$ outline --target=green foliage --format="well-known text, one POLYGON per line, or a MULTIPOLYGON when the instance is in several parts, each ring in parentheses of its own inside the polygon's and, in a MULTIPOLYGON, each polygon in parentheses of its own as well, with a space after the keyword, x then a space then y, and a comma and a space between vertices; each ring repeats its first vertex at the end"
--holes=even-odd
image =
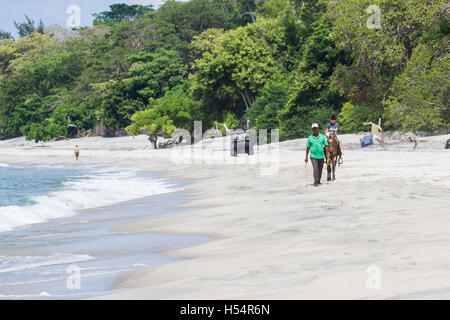
POLYGON ((285 69, 284 64, 287 59, 287 54, 284 27, 274 19, 261 19, 252 24, 232 30, 216 38, 213 46, 206 46, 202 57, 195 61, 196 72, 191 77, 192 82, 191 87, 193 97, 202 102, 204 108, 217 119, 226 111, 231 111, 239 117, 245 113, 246 109, 251 108, 256 98, 270 76, 280 70, 285 69))
POLYGON ((439 3, 427 18, 432 21, 431 28, 418 40, 419 44, 415 47, 404 71, 396 77, 390 92, 389 98, 384 102, 385 116, 392 127, 408 131, 437 129, 448 124, 450 120, 450 84, 448 74, 450 66, 450 46, 449 29, 450 13, 447 5, 439 3))
POLYGON ((67 128, 71 125, 75 125, 79 128, 91 128, 95 125, 93 113, 84 106, 80 106, 73 102, 71 103, 64 103, 55 108, 52 114, 52 118, 55 123, 62 127, 67 128))
POLYGON ((0 43, 0 80, 5 77, 10 76, 14 73, 16 68, 23 63, 35 61, 55 49, 56 43, 50 36, 39 33, 34 33, 26 37, 21 38, 16 41, 12 41, 11 39, 1 40, 0 43))
POLYGON ((328 121, 331 114, 336 112, 342 103, 342 97, 331 87, 331 77, 336 65, 341 60, 340 52, 335 46, 330 37, 330 26, 327 20, 322 18, 308 26, 308 29, 303 31, 306 37, 304 40, 302 55, 290 86, 289 98, 282 110, 278 111, 278 117, 280 129, 280 139, 289 139, 301 136, 308 136, 311 131, 311 124, 316 122, 324 126, 328 121))
POLYGON ((126 128, 133 134, 143 133, 168 136, 177 127, 193 131, 193 120, 202 120, 204 127, 226 124, 231 129, 239 127, 239 120, 250 120, 254 129, 280 129, 281 140, 309 136, 313 121, 325 127, 332 113, 340 114, 339 122, 344 133, 362 130, 362 122, 384 116, 390 127, 406 130, 434 129, 449 123, 449 10, 444 0, 423 1, 419 0, 309 0, 200 0, 182 1, 168 0, 155 11, 151 6, 115 4, 107 11, 96 14, 95 27, 76 30, 76 37, 60 34, 56 26, 52 35, 43 34, 43 23, 37 24, 27 16, 25 22, 16 24, 21 37, 15 41, 7 32, 0 32, 0 138, 9 138, 24 134, 30 139, 45 141, 60 135, 68 135, 75 125, 82 133, 102 124, 109 133, 126 128), (365 11, 370 5, 377 5, 381 11, 381 29, 368 28, 367 21, 372 13, 365 11))
POLYGON ((186 64, 191 62, 189 51, 189 46, 195 36, 210 28, 218 28, 226 30, 232 29, 244 24, 240 16, 236 16, 234 0, 229 2, 220 0, 213 1, 205 0, 193 0, 186 2, 167 0, 159 9, 153 13, 141 16, 131 22, 121 23, 115 26, 116 32, 111 36, 122 46, 125 42, 129 46, 150 52, 154 52, 162 49, 178 51, 186 64))
POLYGON ((15 136, 21 134, 33 134, 33 136, 46 136, 42 133, 50 133, 58 131, 47 124, 39 125, 41 121, 43 122, 50 117, 52 112, 63 100, 67 98, 67 92, 72 89, 73 83, 82 70, 82 56, 74 52, 53 52, 52 54, 39 57, 34 61, 25 61, 18 65, 13 76, 7 78, 0 83, 0 104, 2 107, 0 110, 0 116, 5 124, 4 136, 15 136))
POLYGON ((450 85, 449 78, 450 62, 450 42, 448 38, 446 40, 437 42, 434 46, 420 45, 415 49, 412 57, 403 73, 396 77, 392 90, 392 94, 385 103, 387 107, 385 113, 391 125, 400 129, 407 131, 413 131, 429 129, 437 129, 442 126, 447 125, 450 121, 450 85))
POLYGON ((37 143, 40 141, 46 142, 57 136, 64 136, 67 132, 67 128, 66 128, 48 120, 44 120, 43 122, 39 123, 34 123, 24 126, 23 130, 27 137, 27 140, 33 140, 37 143))
POLYGON ((279 112, 280 126, 280 139, 286 140, 287 139, 294 139, 300 137, 305 137, 311 135, 311 127, 312 123, 318 123, 322 129, 328 124, 330 116, 334 111, 331 108, 325 107, 320 108, 312 106, 300 106, 289 104, 279 112))
POLYGON ((2 31, 0 29, 0 40, 3 40, 8 39, 13 40, 13 38, 10 32, 2 31))
POLYGON ((186 76, 187 72, 187 68, 183 64, 182 60, 178 52, 162 50, 157 53, 140 53, 126 57, 131 64, 127 77, 124 81, 131 92, 136 92, 143 100, 156 99, 163 96, 167 91, 181 83, 186 76))
POLYGON ((340 126, 338 130, 342 133, 350 133, 354 132, 367 131, 367 126, 364 126, 363 123, 372 121, 376 121, 373 119, 378 119, 381 115, 376 113, 368 106, 361 106, 355 105, 350 102, 343 103, 344 104, 338 120, 340 126))
POLYGON ((129 5, 122 3, 110 5, 110 10, 102 12, 97 14, 93 14, 94 18, 94 25, 102 24, 111 26, 120 21, 125 20, 131 20, 146 13, 154 11, 153 5, 144 6, 140 5, 129 5))
POLYGON ((202 113, 197 102, 190 97, 187 92, 187 86, 183 84, 166 93, 164 97, 152 101, 146 110, 135 113, 132 118, 133 124, 126 129, 133 135, 136 135, 145 132, 151 136, 157 135, 162 135, 166 137, 170 136, 175 129, 184 129, 192 131, 195 120, 203 117, 202 113))
POLYGON ((289 90, 292 77, 288 75, 276 74, 268 80, 261 92, 260 96, 256 100, 252 108, 247 110, 245 118, 250 120, 253 127, 258 131, 261 129, 267 129, 270 133, 270 130, 279 128, 279 113, 287 103, 289 98, 289 90))
POLYGON ((229 129, 237 129, 239 126, 240 121, 239 120, 235 114, 231 112, 226 112, 224 117, 224 123, 228 128, 229 129))
POLYGON ((194 61, 202 58, 203 54, 207 52, 211 54, 213 51, 219 38, 224 35, 223 29, 211 28, 203 32, 199 35, 193 37, 193 41, 189 44, 190 54, 194 61))
POLYGON ((35 21, 30 18, 29 16, 25 15, 26 22, 18 22, 14 21, 14 24, 20 37, 25 37, 32 34, 33 33, 37 32, 43 34, 44 32, 44 24, 41 19, 37 25, 35 25, 35 21))
POLYGON ((106 85, 107 94, 103 98, 102 106, 103 112, 102 122, 110 129, 117 129, 122 128, 128 125, 132 115, 136 112, 144 109, 145 105, 154 100, 162 97, 172 88, 182 83, 186 75, 187 68, 182 64, 182 60, 178 52, 162 50, 157 53, 142 53, 127 56, 126 61, 130 66, 128 72, 118 80, 106 85))
POLYGON ((445 1, 441 0, 426 1, 420 0, 377 0, 368 2, 360 0, 342 0, 340 1, 329 1, 327 17, 332 23, 333 27, 331 37, 335 42, 338 48, 346 52, 348 61, 339 65, 336 69, 333 78, 333 85, 347 100, 357 105, 366 105, 378 111, 382 108, 382 101, 386 98, 394 79, 405 67, 421 37, 433 27, 436 13, 445 1), (379 28, 368 28, 369 18, 375 13, 366 11, 371 4, 379 7, 381 23, 379 28))

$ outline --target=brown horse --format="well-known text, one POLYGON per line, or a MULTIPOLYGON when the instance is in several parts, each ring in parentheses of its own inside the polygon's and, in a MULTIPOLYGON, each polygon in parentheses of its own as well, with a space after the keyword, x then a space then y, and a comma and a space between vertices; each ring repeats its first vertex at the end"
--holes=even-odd
POLYGON ((340 153, 339 142, 336 135, 334 134, 330 134, 328 138, 329 152, 328 156, 329 155, 327 163, 327 181, 335 181, 336 179, 335 175, 335 171, 340 153))

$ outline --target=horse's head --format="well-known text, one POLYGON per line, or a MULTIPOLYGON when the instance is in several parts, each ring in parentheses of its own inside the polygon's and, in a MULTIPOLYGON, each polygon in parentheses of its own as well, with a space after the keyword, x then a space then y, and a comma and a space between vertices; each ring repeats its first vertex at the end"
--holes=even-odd
POLYGON ((338 142, 336 134, 332 133, 328 135, 328 138, 327 138, 330 150, 330 152, 334 153, 337 152, 338 144, 338 142))
POLYGON ((337 139, 336 134, 332 133, 331 132, 328 136, 328 143, 333 143, 337 141, 337 139))

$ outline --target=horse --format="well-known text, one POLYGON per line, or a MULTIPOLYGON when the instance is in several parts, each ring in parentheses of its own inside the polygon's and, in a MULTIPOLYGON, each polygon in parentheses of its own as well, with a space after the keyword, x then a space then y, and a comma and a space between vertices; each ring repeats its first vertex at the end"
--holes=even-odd
POLYGON ((340 151, 339 142, 336 135, 334 134, 330 134, 327 139, 328 141, 328 145, 329 149, 327 165, 327 181, 335 181, 336 179, 335 175, 335 171, 338 161, 339 156, 341 155, 340 151))

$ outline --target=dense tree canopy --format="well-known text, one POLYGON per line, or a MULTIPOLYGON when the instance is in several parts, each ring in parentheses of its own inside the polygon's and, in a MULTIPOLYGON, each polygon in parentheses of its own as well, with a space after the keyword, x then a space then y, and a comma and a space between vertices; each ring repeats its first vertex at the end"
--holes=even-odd
POLYGON ((131 20, 137 17, 145 14, 154 10, 152 5, 143 6, 141 5, 129 5, 122 3, 110 5, 110 10, 99 13, 93 15, 95 19, 94 21, 94 25, 103 24, 108 25, 112 25, 123 20, 131 20))
POLYGON ((199 59, 195 60, 195 67, 196 71, 191 78, 191 85, 192 95, 201 102, 206 110, 210 110, 214 117, 219 118, 223 112, 230 111, 241 117, 249 109, 253 107, 253 103, 268 79, 279 70, 285 69, 286 60, 288 60, 285 36, 285 28, 274 19, 259 19, 254 23, 235 29, 216 38, 211 50, 206 50, 199 59))
POLYGON ((338 48, 343 50, 348 56, 346 63, 339 63, 333 75, 334 84, 341 94, 349 101, 357 105, 366 105, 374 109, 382 109, 382 103, 388 96, 395 76, 399 74, 406 66, 415 48, 424 34, 432 31, 437 12, 442 11, 445 0, 424 1, 420 0, 381 0, 371 1, 372 10, 368 10, 369 6, 367 2, 358 0, 343 0, 335 2, 329 2, 327 15, 333 22, 333 29, 331 35, 338 48), (370 20, 372 16, 379 14, 379 22, 370 20))
POLYGON ((450 119, 449 86, 449 7, 445 0, 342 0, 338 1, 324 0, 194 0, 181 2, 169 0, 156 10, 149 6, 118 4, 111 6, 109 11, 96 14, 95 26, 72 31, 46 28, 27 17, 25 22, 16 24, 20 37, 15 41, 8 32, 0 32, 0 139, 24 135, 36 141, 46 141, 58 136, 97 134, 108 135, 146 133, 150 135, 170 135, 177 127, 192 130, 194 120, 203 120, 204 129, 222 123, 233 129, 248 119, 255 129, 280 129, 282 139, 298 138, 309 134, 312 121, 325 125, 332 113, 338 114, 342 132, 353 132, 366 129, 361 123, 383 117, 390 129, 413 130, 431 130, 448 124, 450 119))

